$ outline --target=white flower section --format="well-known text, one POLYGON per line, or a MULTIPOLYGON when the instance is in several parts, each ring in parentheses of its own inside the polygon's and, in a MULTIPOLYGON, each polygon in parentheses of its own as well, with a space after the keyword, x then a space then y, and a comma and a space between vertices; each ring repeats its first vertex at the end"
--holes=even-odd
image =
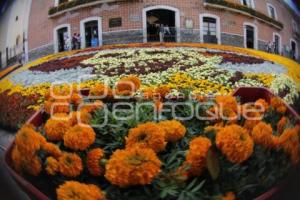
POLYGON ((78 82, 78 80, 83 81, 91 79, 91 77, 85 75, 87 75, 92 74, 93 70, 94 69, 90 67, 84 68, 77 67, 79 68, 67 69, 63 69, 51 72, 30 71, 30 70, 23 71, 14 75, 10 77, 10 79, 13 83, 17 85, 19 84, 26 87, 43 83, 53 83, 57 82, 64 83, 69 83, 78 82))
POLYGON ((286 73, 286 68, 281 65, 272 63, 267 61, 263 62, 265 63, 257 64, 246 64, 240 63, 242 64, 223 63, 219 65, 215 65, 218 67, 226 70, 233 71, 239 71, 245 73, 266 73, 271 74, 275 73, 276 74, 286 73))
POLYGON ((275 80, 272 83, 270 87, 271 90, 277 95, 279 95, 283 93, 287 93, 286 94, 283 98, 288 104, 293 104, 296 99, 297 99, 299 95, 298 91, 299 89, 299 85, 296 84, 291 78, 284 74, 280 74, 282 75, 277 76, 275 80))

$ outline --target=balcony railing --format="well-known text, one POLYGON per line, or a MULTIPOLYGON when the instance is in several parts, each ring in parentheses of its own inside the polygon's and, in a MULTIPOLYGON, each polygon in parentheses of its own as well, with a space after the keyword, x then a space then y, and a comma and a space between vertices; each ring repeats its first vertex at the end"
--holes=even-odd
POLYGON ((210 7, 226 9, 235 12, 246 15, 251 16, 258 19, 279 29, 281 29, 284 27, 282 23, 262 13, 244 5, 231 2, 224 0, 205 0, 204 3, 205 6, 209 6, 210 7))
POLYGON ((133 0, 70 0, 72 1, 65 2, 58 5, 59 6, 51 7, 48 12, 48 13, 50 17, 54 17, 55 16, 65 12, 77 9, 84 7, 93 6, 97 4, 106 3, 116 2, 123 1, 135 1, 133 0))

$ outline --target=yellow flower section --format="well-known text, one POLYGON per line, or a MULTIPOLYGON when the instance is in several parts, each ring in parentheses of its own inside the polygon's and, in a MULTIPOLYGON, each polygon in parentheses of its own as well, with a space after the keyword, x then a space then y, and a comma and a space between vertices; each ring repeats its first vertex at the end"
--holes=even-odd
POLYGON ((248 78, 253 78, 257 79, 263 83, 264 85, 265 86, 270 87, 272 82, 275 78, 275 75, 269 74, 265 74, 261 73, 259 74, 249 73, 245 75, 248 78))
POLYGON ((174 89, 191 89, 194 93, 201 94, 208 94, 213 93, 224 94, 228 94, 232 92, 232 89, 228 87, 206 80, 196 80, 192 78, 192 77, 185 73, 175 73, 169 80, 168 84, 165 85, 169 87, 169 88, 174 89))
POLYGON ((266 60, 274 62, 280 64, 284 66, 288 69, 288 75, 293 78, 296 82, 300 84, 300 64, 288 58, 278 55, 272 54, 265 52, 257 50, 251 49, 242 48, 238 47, 221 45, 210 44, 192 43, 187 43, 173 44, 169 43, 171 44, 164 44, 164 46, 169 47, 180 47, 178 46, 185 47, 193 47, 214 49, 218 50, 235 52, 240 53, 246 54, 259 57, 266 60))

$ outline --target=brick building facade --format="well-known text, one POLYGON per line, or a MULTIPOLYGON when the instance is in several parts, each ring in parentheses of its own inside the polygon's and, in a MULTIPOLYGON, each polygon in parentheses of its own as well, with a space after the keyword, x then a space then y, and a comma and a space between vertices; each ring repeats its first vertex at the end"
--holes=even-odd
POLYGON ((76 33, 80 34, 81 48, 92 46, 92 38, 96 37, 98 45, 119 43, 142 42, 157 41, 158 35, 150 36, 151 26, 160 30, 158 23, 170 27, 168 31, 173 37, 169 40, 180 42, 207 42, 266 50, 269 43, 273 43, 273 52, 292 57, 299 60, 300 54, 300 18, 284 1, 278 0, 229 0, 225 1, 219 0, 91 0, 87 1, 79 0, 32 0, 28 32, 29 58, 33 59, 54 52, 65 50, 62 45, 72 46, 72 36, 76 33))

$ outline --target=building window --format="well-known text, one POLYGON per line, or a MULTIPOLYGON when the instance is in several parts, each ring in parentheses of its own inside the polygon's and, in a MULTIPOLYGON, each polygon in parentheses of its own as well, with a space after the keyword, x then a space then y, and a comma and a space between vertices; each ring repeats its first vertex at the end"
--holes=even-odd
POLYGON ((217 16, 210 14, 204 14, 200 15, 200 41, 206 43, 222 44, 221 43, 220 38, 220 18, 217 16))
POLYGON ((298 33, 298 26, 295 20, 292 20, 292 31, 296 33, 297 31, 298 33))
POLYGON ((59 4, 65 3, 69 1, 70 0, 59 0, 59 4))
POLYGON ((253 8, 254 8, 254 0, 241 0, 241 4, 248 7, 253 8))
POLYGON ((274 6, 268 3, 267 5, 268 9, 269 16, 274 19, 277 19, 277 14, 276 10, 274 6))
POLYGON ((204 38, 203 38, 205 43, 218 43, 217 38, 217 34, 216 19, 214 18, 208 17, 204 17, 203 20, 203 32, 204 38))

